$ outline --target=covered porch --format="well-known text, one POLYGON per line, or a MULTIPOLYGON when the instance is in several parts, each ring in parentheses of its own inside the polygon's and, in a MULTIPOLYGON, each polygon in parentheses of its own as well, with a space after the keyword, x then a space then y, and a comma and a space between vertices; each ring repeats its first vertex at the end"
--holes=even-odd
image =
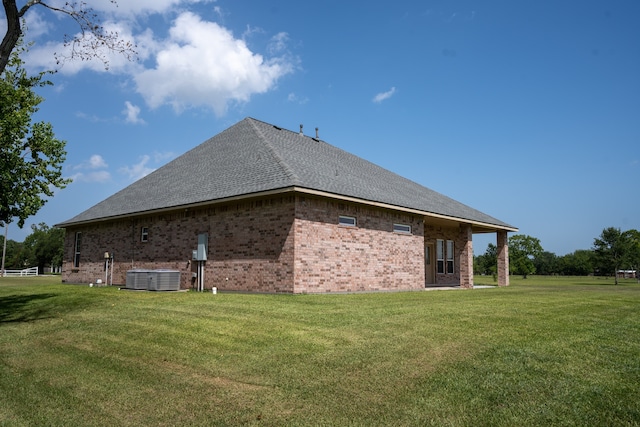
POLYGON ((474 288, 474 265, 473 234, 494 234, 497 251, 497 286, 509 286, 509 267, 508 232, 517 232, 517 228, 507 227, 481 223, 465 222, 448 218, 441 218, 425 217, 424 228, 425 260, 425 288, 458 286, 464 288, 474 288))

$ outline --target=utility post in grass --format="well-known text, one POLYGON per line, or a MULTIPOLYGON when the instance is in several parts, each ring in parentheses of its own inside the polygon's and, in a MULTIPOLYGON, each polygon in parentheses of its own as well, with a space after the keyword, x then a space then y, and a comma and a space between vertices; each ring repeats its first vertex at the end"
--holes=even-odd
POLYGON ((4 235, 3 245, 2 260, 0 270, 0 277, 4 277, 5 265, 6 250, 7 244, 8 228, 8 224, 9 223, 5 222, 4 227, 5 228, 4 235))

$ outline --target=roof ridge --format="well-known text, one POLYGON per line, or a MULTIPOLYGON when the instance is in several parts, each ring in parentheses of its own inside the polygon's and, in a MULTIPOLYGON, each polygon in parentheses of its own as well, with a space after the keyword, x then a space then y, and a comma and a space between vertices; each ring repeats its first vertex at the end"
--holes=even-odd
POLYGON ((262 131, 256 124, 256 122, 259 122, 269 126, 282 130, 282 129, 275 126, 249 117, 249 122, 252 127, 258 135, 260 139, 264 142, 265 146, 285 173, 288 178, 292 180, 294 184, 298 184, 301 182, 300 179, 291 168, 284 160, 273 146, 269 141, 262 131))

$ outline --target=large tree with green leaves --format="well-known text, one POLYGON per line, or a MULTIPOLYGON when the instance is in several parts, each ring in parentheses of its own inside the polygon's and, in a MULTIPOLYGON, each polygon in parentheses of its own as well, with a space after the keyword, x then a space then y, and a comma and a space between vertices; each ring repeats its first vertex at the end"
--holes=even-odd
POLYGON ((526 279, 528 275, 534 274, 536 271, 534 259, 544 253, 539 239, 526 235, 514 235, 509 238, 509 252, 510 270, 515 274, 521 275, 526 279))
POLYGON ((496 280, 497 274, 497 246, 491 243, 489 243, 486 250, 484 254, 476 256, 474 259, 474 272, 477 274, 492 275, 496 280))
POLYGON ((629 247, 628 246, 627 262, 628 266, 632 269, 636 271, 636 278, 640 283, 640 231, 633 229, 624 232, 625 238, 627 238, 629 247))
MULTIPOLYGON (((28 256, 24 248, 24 244, 21 242, 17 242, 8 238, 6 246, 4 269, 20 269, 25 268, 28 264, 28 256)), ((0 248, 5 248, 4 240, 4 236, 0 234, 0 248)))
POLYGON ((44 273, 44 267, 48 265, 55 267, 62 265, 64 241, 64 229, 47 226, 44 222, 38 225, 31 225, 32 233, 24 240, 24 246, 27 256, 29 266, 37 266, 40 273, 44 273))
POLYGON ((630 255, 632 247, 632 243, 627 232, 622 232, 620 228, 608 227, 603 230, 599 237, 594 239, 594 243, 593 248, 596 255, 597 264, 602 274, 613 274, 615 278, 615 284, 618 284, 617 272, 623 265, 630 255))
POLYGON ((558 258, 558 273, 565 275, 579 276, 581 275, 585 276, 593 273, 594 268, 593 264, 594 252, 590 250, 577 250, 572 253, 558 258))
POLYGON ((553 252, 543 251, 537 256, 533 260, 534 265, 536 274, 543 275, 551 275, 557 273, 558 263, 558 258, 553 252))
POLYGON ((43 121, 32 123, 32 118, 43 98, 36 93, 35 89, 52 83, 45 79, 46 73, 42 72, 32 76, 27 74, 19 55, 24 50, 20 48, 12 54, 8 65, 0 79, 0 225, 4 225, 17 218, 19 227, 23 226, 26 218, 36 213, 53 193, 55 188, 64 188, 70 181, 62 177, 62 165, 66 157, 65 142, 56 138, 51 124, 43 121))

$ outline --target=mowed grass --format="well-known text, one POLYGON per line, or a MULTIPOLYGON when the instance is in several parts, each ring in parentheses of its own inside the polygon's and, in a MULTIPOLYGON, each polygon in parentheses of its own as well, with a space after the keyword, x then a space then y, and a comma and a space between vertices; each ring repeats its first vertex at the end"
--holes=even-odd
POLYGON ((628 280, 615 287, 612 279, 578 278, 513 278, 511 287, 467 290, 339 295, 273 295, 137 292, 59 284, 59 278, 0 278, 0 426, 45 425, 121 426, 138 425, 370 425, 505 426, 527 425, 626 426, 640 425, 640 284, 628 280))

